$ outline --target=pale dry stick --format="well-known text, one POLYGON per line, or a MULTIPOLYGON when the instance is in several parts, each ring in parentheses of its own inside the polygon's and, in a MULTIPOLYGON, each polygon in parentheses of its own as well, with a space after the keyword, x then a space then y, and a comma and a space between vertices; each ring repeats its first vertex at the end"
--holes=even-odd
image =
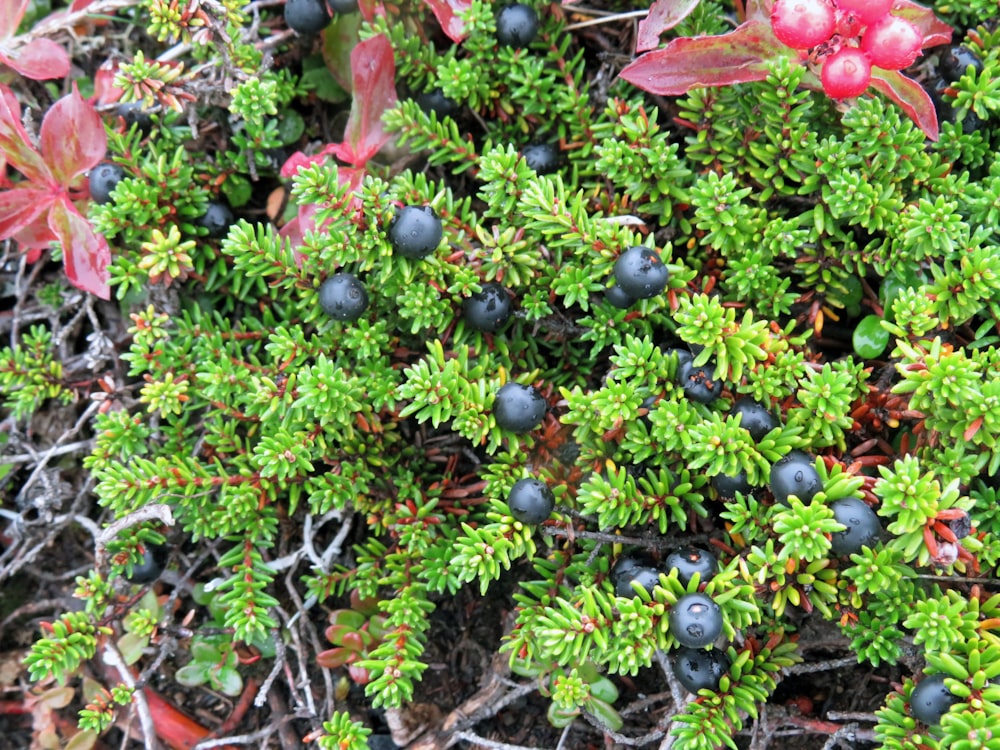
POLYGON ((61 435, 50 447, 40 454, 36 460, 34 469, 22 486, 19 494, 22 495, 32 486, 54 456, 52 452, 61 446, 64 442, 78 433, 90 420, 100 407, 100 403, 92 402, 84 411, 73 425, 61 435))
POLYGON ((115 669, 125 685, 133 691, 134 700, 142 729, 147 750, 158 750, 159 746, 155 727, 146 697, 142 689, 137 688, 137 684, 117 647, 111 639, 107 639, 105 643, 103 660, 109 666, 115 669))
POLYGON ((262 707, 267 702, 269 693, 274 682, 277 677, 283 670, 285 659, 284 645, 281 640, 280 633, 277 629, 271 629, 271 638, 275 646, 275 662, 270 672, 261 685, 257 695, 254 700, 254 706, 258 708, 262 707))
POLYGON ((781 669, 784 675, 791 675, 834 670, 850 666, 856 666, 858 663, 857 657, 852 657, 854 656, 806 664, 799 664, 781 669))
POLYGON ((0 456, 0 465, 14 464, 19 463, 26 463, 37 460, 41 454, 48 458, 52 458, 72 453, 86 451, 90 451, 94 443, 94 439, 88 439, 61 446, 46 449, 43 454, 35 453, 30 454, 26 453, 0 456))
POLYGON ((860 712, 851 712, 829 711, 825 714, 825 718, 831 721, 840 721, 861 722, 874 724, 879 722, 878 718, 874 713, 860 712))
POLYGON ((225 745, 248 745, 262 740, 266 740, 276 731, 276 727, 268 726, 254 733, 217 738, 203 740, 192 747, 191 750, 209 750, 213 748, 225 745))
POLYGON ((558 743, 555 750, 563 750, 570 731, 572 727, 572 723, 569 723, 564 729, 561 735, 558 743))
POLYGON ((611 14, 613 15, 602 16, 571 24, 564 27, 565 32, 593 26, 625 20, 630 20, 638 18, 645 18, 649 13, 648 9, 611 14))
POLYGON ((612 739, 618 744, 630 747, 642 747, 656 741, 661 739, 665 733, 663 729, 658 728, 653 731, 641 736, 633 738, 619 733, 609 728, 588 712, 584 711, 581 715, 588 724, 612 739))
POLYGON ((111 541, 124 529, 146 521, 158 520, 167 526, 173 526, 175 522, 169 505, 162 503, 155 503, 140 508, 114 522, 98 534, 96 541, 95 569, 99 569, 102 567, 106 545, 111 541))

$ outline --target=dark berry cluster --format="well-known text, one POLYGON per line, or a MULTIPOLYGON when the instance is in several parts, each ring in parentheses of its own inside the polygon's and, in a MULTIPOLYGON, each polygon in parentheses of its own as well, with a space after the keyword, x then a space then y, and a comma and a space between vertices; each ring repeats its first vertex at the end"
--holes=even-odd
POLYGON ((830 98, 839 99, 857 96, 866 90, 871 80, 873 66, 887 70, 900 70, 912 64, 923 46, 923 35, 917 26, 905 18, 891 14, 893 0, 775 0, 771 15, 772 30, 779 41, 795 49, 821 51, 816 60, 821 63, 821 80, 824 90, 830 98))

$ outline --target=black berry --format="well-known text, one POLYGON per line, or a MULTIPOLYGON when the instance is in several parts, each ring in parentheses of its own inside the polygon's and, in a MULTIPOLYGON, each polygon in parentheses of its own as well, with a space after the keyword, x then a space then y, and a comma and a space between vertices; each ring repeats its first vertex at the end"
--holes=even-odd
POLYGON ((545 483, 537 479, 529 478, 524 478, 517 481, 513 486, 507 498, 507 504, 513 517, 524 524, 534 525, 544 522, 549 516, 554 506, 554 495, 545 483))
POLYGON ((625 292, 623 288, 617 283, 605 289, 605 299, 614 307, 620 309, 627 309, 633 305, 637 300, 625 292))
POLYGON ((700 583, 706 583, 715 575, 718 569, 718 561, 712 553, 696 546, 688 545, 673 552, 665 558, 664 565, 668 573, 676 569, 678 573, 678 579, 685 587, 696 573, 700 573, 700 583))
POLYGON ((550 143, 536 143, 525 147, 521 153, 526 162, 528 167, 540 175, 547 174, 553 172, 559 167, 561 154, 557 145, 550 143))
POLYGON ((944 682, 946 676, 938 674, 926 677, 912 690, 910 698, 911 712, 913 718, 929 726, 937 725, 945 714, 954 703, 958 702, 958 698, 949 691, 944 682))
POLYGON ((753 487, 749 483, 746 471, 741 471, 735 475, 727 475, 721 474, 713 476, 711 480, 711 484, 716 490, 721 498, 734 498, 737 492, 746 495, 751 494, 753 487))
POLYGON ((715 379, 715 372, 714 365, 707 363, 701 366, 694 366, 693 360, 681 363, 677 371, 678 382, 687 398, 696 402, 706 404, 710 403, 720 396, 722 388, 722 382, 715 379))
POLYGON ((669 632, 681 645, 693 648, 701 648, 712 644, 722 631, 723 622, 721 609, 710 597, 701 593, 693 593, 680 597, 671 609, 669 616, 669 632))
POLYGON ((838 500, 831 504, 835 520, 846 526, 846 530, 831 533, 831 550, 838 555, 847 555, 859 553, 864 546, 874 547, 880 537, 882 529, 880 521, 872 509, 864 502, 856 498, 850 497, 838 500))
POLYGON ((328 26, 332 18, 325 0, 287 0, 284 12, 285 21, 288 27, 300 34, 316 34, 328 26))
POLYGON ((397 210, 388 227, 388 239, 394 250, 403 257, 414 259, 421 259, 431 254, 440 244, 443 234, 442 222, 430 206, 406 206, 397 210))
POLYGON ((539 27, 539 19, 535 9, 519 2, 502 8, 499 12, 496 19, 496 38, 503 45, 518 48, 526 46, 531 43, 537 34, 539 27))
POLYGON ((494 332, 500 329, 510 318, 512 311, 511 298, 503 286, 495 282, 481 283, 481 291, 465 300, 463 307, 464 320, 469 325, 478 330, 488 332, 494 332))
POLYGON ((96 203, 104 204, 110 201, 113 190, 125 178, 125 172, 121 166, 106 162, 93 167, 89 176, 89 189, 91 197, 96 203))
POLYGON ((144 106, 142 101, 119 103, 117 110, 118 115, 122 117, 127 127, 137 125, 142 132, 148 132, 152 125, 152 121, 150 113, 144 106))
POLYGON ((198 225, 208 230, 208 236, 216 239, 224 237, 235 220, 234 214, 228 204, 222 201, 210 201, 205 213, 197 219, 198 225))
POLYGON ((962 539, 968 536, 972 530, 971 518, 967 512, 962 511, 962 515, 958 518, 947 521, 947 525, 955 535, 957 539, 962 539))
POLYGON ((668 348, 664 350, 664 354, 668 356, 676 356, 677 360, 677 367, 676 372, 679 372, 682 367, 693 360, 693 355, 689 350, 681 348, 668 348))
POLYGON ((418 105, 424 112, 429 113, 433 112, 439 117, 452 115, 458 108, 458 103, 454 100, 444 95, 442 88, 438 87, 430 91, 421 93, 414 97, 414 99, 418 105))
POLYGON ((702 689, 717 690, 722 677, 728 670, 730 666, 730 661, 726 653, 714 647, 709 650, 682 647, 674 653, 672 663, 672 670, 677 679, 689 692, 696 693, 702 689))
POLYGON ((536 388, 515 383, 508 383, 499 390, 496 396, 493 408, 493 412, 496 423, 502 429, 516 433, 525 433, 531 431, 539 425, 544 417, 547 410, 546 400, 536 388))
POLYGON ((802 503, 808 503, 822 488, 818 474, 815 468, 813 458, 802 451, 794 450, 772 465, 769 478, 769 485, 774 496, 777 501, 787 505, 788 496, 795 495, 802 503))
POLYGON ((167 559, 168 551, 166 545, 150 544, 144 544, 142 561, 131 566, 131 573, 126 572, 126 578, 129 582, 137 584, 146 584, 151 583, 159 578, 167 559))
POLYGON ((660 571, 654 566, 649 558, 634 556, 625 556, 620 558, 613 568, 610 575, 617 596, 628 598, 636 597, 636 592, 632 585, 633 581, 639 584, 650 594, 654 587, 659 584, 660 571))
POLYGON ((614 276, 617 283, 625 293, 636 299, 649 299, 659 294, 666 288, 669 278, 668 270, 656 250, 643 246, 632 246, 620 255, 614 266, 614 276))
POLYGON ((342 272, 329 277, 319 288, 319 300, 322 310, 328 315, 338 320, 352 322, 360 318, 367 308, 369 300, 365 288, 353 274, 342 272))
POLYGON ((971 64, 975 73, 981 72, 983 68, 983 62, 965 45, 951 45, 940 55, 938 66, 938 73, 944 83, 949 84, 955 82, 964 75, 971 64))
POLYGON ((778 426, 778 420, 762 405, 750 398, 740 398, 734 403, 730 413, 739 416, 741 426, 748 431, 755 441, 759 441, 769 432, 778 426))

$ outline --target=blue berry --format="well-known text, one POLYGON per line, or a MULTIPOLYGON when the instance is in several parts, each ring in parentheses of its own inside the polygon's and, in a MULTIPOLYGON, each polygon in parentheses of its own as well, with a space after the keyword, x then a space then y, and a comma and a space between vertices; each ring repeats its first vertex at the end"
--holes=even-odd
POLYGON ((722 631, 723 621, 720 607, 707 595, 700 593, 683 595, 670 609, 669 618, 669 632, 681 645, 693 648, 701 648, 712 644, 722 631))
POLYGON ((542 142, 529 145, 522 150, 522 155, 526 162, 528 167, 540 175, 548 174, 555 171, 559 167, 561 154, 559 148, 556 144, 542 142))
POLYGON ((654 587, 659 584, 660 571, 653 565, 652 560, 644 556, 634 556, 630 555, 621 557, 614 566, 610 574, 611 581, 615 588, 616 595, 621 597, 630 598, 637 596, 632 584, 637 583, 650 594, 654 587))
POLYGON ((228 204, 222 201, 210 201, 205 212, 197 221, 198 225, 208 230, 207 235, 211 238, 218 239, 226 236, 230 227, 235 220, 234 214, 228 204))
POLYGON ((953 695, 945 685, 945 675, 938 674, 926 677, 912 690, 910 697, 911 714, 913 718, 929 726, 937 725, 953 704, 959 701, 957 696, 953 695))
POLYGON ((430 206, 406 206, 397 210, 390 223, 387 236, 395 252, 404 257, 412 259, 421 259, 433 253, 439 245, 443 236, 442 222, 430 206))
POLYGON ((481 283, 481 291, 466 299, 463 305, 463 316, 466 323, 475 329, 486 332, 494 332, 500 329, 508 320, 512 313, 512 304, 510 296, 503 286, 495 282, 481 283))
POLYGON ((813 458, 803 451, 793 450, 771 466, 769 484, 775 499, 779 502, 787 505, 789 495, 795 495, 802 503, 807 504, 822 488, 822 484, 815 468, 813 458))
POLYGON ((499 390, 496 396, 493 408, 493 412, 496 423, 501 429, 516 433, 526 433, 536 428, 541 422, 547 412, 547 402, 540 392, 532 386, 527 386, 516 383, 508 383, 499 390))
POLYGON ((96 203, 104 204, 110 201, 113 190, 125 178, 125 172, 121 166, 108 162, 98 164, 92 169, 89 176, 89 190, 91 197, 96 203))
POLYGON ((549 516, 554 507, 554 495, 550 488, 542 481, 532 478, 524 478, 517 481, 513 486, 507 498, 507 504, 512 516, 523 524, 536 525, 546 520, 549 516))
POLYGON ((499 12, 496 19, 496 36, 500 44, 516 48, 525 47, 533 41, 539 30, 539 19, 535 9, 519 2, 502 8, 499 12))
POLYGON ((631 246, 616 259, 613 272, 616 282, 626 294, 636 299, 649 299, 659 294, 666 288, 669 278, 668 269, 656 251, 644 246, 631 246))
POLYGON ((835 554, 843 556, 859 553, 864 546, 873 547, 879 540, 882 530, 881 523, 873 510, 865 502, 853 497, 848 497, 836 501, 830 506, 833 511, 835 520, 847 527, 844 531, 831 533, 831 549, 835 554))
POLYGON ((744 495, 749 495, 753 489, 752 485, 749 483, 746 471, 741 471, 735 475, 726 475, 722 474, 716 475, 711 478, 711 485, 718 493, 720 497, 725 499, 734 498, 738 492, 744 495))
POLYGON ((668 573, 673 570, 678 570, 678 579, 682 585, 686 586, 696 572, 700 574, 700 583, 706 583, 715 575, 718 569, 718 561, 712 553, 704 549, 691 545, 687 545, 671 553, 664 561, 664 565, 668 573))
POLYGON ((715 372, 714 365, 708 364, 696 367, 691 360, 681 364, 677 371, 678 382, 687 398, 698 403, 709 404, 720 396, 722 389, 722 382, 715 379, 715 372))
POLYGON ((287 0, 284 11, 284 16, 287 26, 300 34, 314 34, 318 33, 328 26, 332 18, 325 0, 287 0))
POLYGON ((697 649, 682 647, 674 653, 672 661, 672 671, 683 687, 692 693, 696 693, 702 689, 717 690, 722 676, 729 670, 730 661, 726 653, 714 647, 709 650, 702 648, 697 649))
POLYGON ((749 432, 754 441, 759 441, 769 432, 778 426, 778 420, 764 406, 750 398, 740 398, 732 406, 730 413, 739 416, 741 426, 749 432))
POLYGON ((369 302, 367 293, 363 285, 353 274, 343 272, 335 274, 323 282, 319 290, 319 300, 322 310, 328 315, 336 319, 347 322, 352 322, 360 318, 367 308, 369 302))

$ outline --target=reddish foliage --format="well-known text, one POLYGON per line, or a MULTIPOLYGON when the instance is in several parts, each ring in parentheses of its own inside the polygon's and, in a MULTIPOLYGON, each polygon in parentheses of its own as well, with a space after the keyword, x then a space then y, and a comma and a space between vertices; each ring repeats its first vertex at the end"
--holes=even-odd
POLYGON ((649 13, 638 25, 636 47, 637 52, 643 52, 657 47, 659 43, 659 37, 661 33, 674 27, 690 14, 698 5, 699 0, 656 0, 649 8, 649 13))
MULTIPOLYGON (((446 35, 457 44, 462 42, 466 35, 463 21, 460 17, 471 5, 471 0, 425 0, 426 5, 431 9, 446 35)), ((696 4, 697 0, 693 0, 696 4)))
POLYGON ((12 68, 25 77, 37 80, 63 78, 69 73, 70 61, 67 52, 60 46, 48 39, 35 39, 23 44, 17 44, 16 31, 28 7, 30 0, 0 0, 0 62, 12 68))
MULTIPOLYGON (((673 39, 665 46, 642 54, 621 72, 621 77, 643 90, 659 95, 680 96, 697 87, 722 86, 762 80, 766 77, 768 63, 781 57, 790 56, 804 64, 819 63, 818 53, 793 50, 781 43, 773 34, 770 19, 772 0, 749 0, 746 4, 746 20, 733 31, 723 35, 673 39)), ((916 82, 900 74, 875 68, 871 85, 899 105, 931 140, 938 138, 937 117, 929 96, 916 82)), ((896 0, 893 13, 913 23, 923 35, 922 49, 950 42, 952 29, 934 16, 933 11, 910 0, 896 0)), ((675 25, 690 11, 692 0, 656 0, 639 36, 639 50, 656 45, 660 32, 675 25)), ((817 76, 808 75, 804 84, 818 88, 817 76)))
POLYGON ((35 147, 21 123, 20 105, 10 89, 0 84, 0 153, 9 165, 21 173, 25 178, 0 195, 0 239, 14 238, 33 260, 53 241, 61 243, 67 276, 75 286, 106 299, 110 297, 107 267, 110 262, 110 250, 105 239, 96 233, 74 203, 83 197, 83 174, 100 162, 106 151, 106 137, 103 124, 97 111, 81 97, 75 86, 72 93, 58 100, 46 114, 40 127, 39 148, 35 147))

